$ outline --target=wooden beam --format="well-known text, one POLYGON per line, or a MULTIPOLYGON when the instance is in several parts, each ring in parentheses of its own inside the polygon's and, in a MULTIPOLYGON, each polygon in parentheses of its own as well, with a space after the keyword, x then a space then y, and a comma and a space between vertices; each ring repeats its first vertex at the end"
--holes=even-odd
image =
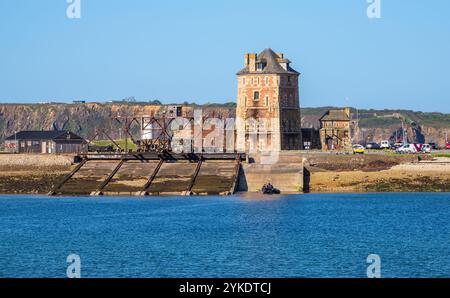
POLYGON ((63 180, 52 189, 48 194, 49 196, 53 196, 56 195, 57 191, 69 180, 85 165, 88 160, 89 159, 83 159, 75 168, 73 171, 66 176, 65 176, 63 180))
POLYGON ((97 190, 92 193, 91 192, 91 196, 97 196, 102 195, 102 193, 103 189, 107 186, 112 179, 117 173, 125 162, 125 159, 122 159, 116 166, 112 172, 110 174, 102 183, 98 188, 97 190))
POLYGON ((198 175, 203 161, 200 159, 197 163, 195 171, 191 179, 187 190, 182 193, 182 195, 190 196, 192 193, 192 189, 195 183, 196 179, 198 175))
POLYGON ((149 178, 147 182, 144 186, 142 191, 137 193, 139 194, 137 195, 148 195, 148 192, 147 192, 150 187, 152 183, 156 177, 161 167, 164 162, 164 159, 161 158, 158 164, 149 178))

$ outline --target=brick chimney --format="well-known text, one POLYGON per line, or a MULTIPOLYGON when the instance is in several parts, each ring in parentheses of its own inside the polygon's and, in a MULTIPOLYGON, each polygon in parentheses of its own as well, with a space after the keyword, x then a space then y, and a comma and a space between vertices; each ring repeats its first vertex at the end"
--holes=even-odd
POLYGON ((249 71, 251 72, 255 72, 256 70, 256 64, 257 54, 255 53, 248 53, 246 54, 245 55, 245 66, 248 67, 249 71))
POLYGON ((348 107, 347 106, 344 110, 348 117, 351 118, 351 109, 348 107))

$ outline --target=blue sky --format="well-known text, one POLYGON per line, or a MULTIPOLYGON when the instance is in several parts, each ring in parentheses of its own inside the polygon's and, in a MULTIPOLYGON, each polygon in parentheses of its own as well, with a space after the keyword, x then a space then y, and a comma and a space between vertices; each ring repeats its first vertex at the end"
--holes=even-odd
POLYGON ((164 102, 195 101, 199 103, 234 101, 236 96, 236 72, 242 68, 244 52, 258 52, 268 47, 285 54, 293 63, 293 67, 302 73, 300 88, 302 106, 348 105, 363 108, 401 108, 428 111, 450 112, 450 0, 381 0, 382 19, 369 19, 366 14, 367 0, 280 0, 276 1, 228 0, 155 1, 151 0, 81 0, 81 19, 68 19, 66 15, 67 0, 0 0, 0 102, 70 101, 80 99, 91 101, 101 101, 135 96, 139 100, 159 99, 164 102))

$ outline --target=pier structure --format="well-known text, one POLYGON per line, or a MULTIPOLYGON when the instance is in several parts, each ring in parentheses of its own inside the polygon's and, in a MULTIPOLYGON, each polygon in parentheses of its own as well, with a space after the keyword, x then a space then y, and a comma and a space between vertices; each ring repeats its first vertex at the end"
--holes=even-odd
POLYGON ((245 154, 172 154, 166 152, 161 154, 153 153, 113 154, 90 154, 79 156, 81 162, 58 184, 50 191, 49 195, 84 195, 88 196, 115 195, 133 195, 137 196, 160 195, 233 195, 237 190, 241 161, 245 159, 245 154))

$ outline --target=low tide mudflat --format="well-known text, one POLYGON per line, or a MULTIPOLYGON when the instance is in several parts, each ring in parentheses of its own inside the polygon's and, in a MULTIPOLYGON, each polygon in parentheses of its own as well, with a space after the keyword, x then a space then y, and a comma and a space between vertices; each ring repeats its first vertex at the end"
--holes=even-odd
POLYGON ((326 171, 318 169, 312 173, 310 188, 312 192, 322 193, 325 192, 422 192, 450 192, 450 159, 442 158, 431 162, 424 162, 408 163, 396 165, 382 169, 371 170, 369 169, 364 170, 342 171, 326 171))

